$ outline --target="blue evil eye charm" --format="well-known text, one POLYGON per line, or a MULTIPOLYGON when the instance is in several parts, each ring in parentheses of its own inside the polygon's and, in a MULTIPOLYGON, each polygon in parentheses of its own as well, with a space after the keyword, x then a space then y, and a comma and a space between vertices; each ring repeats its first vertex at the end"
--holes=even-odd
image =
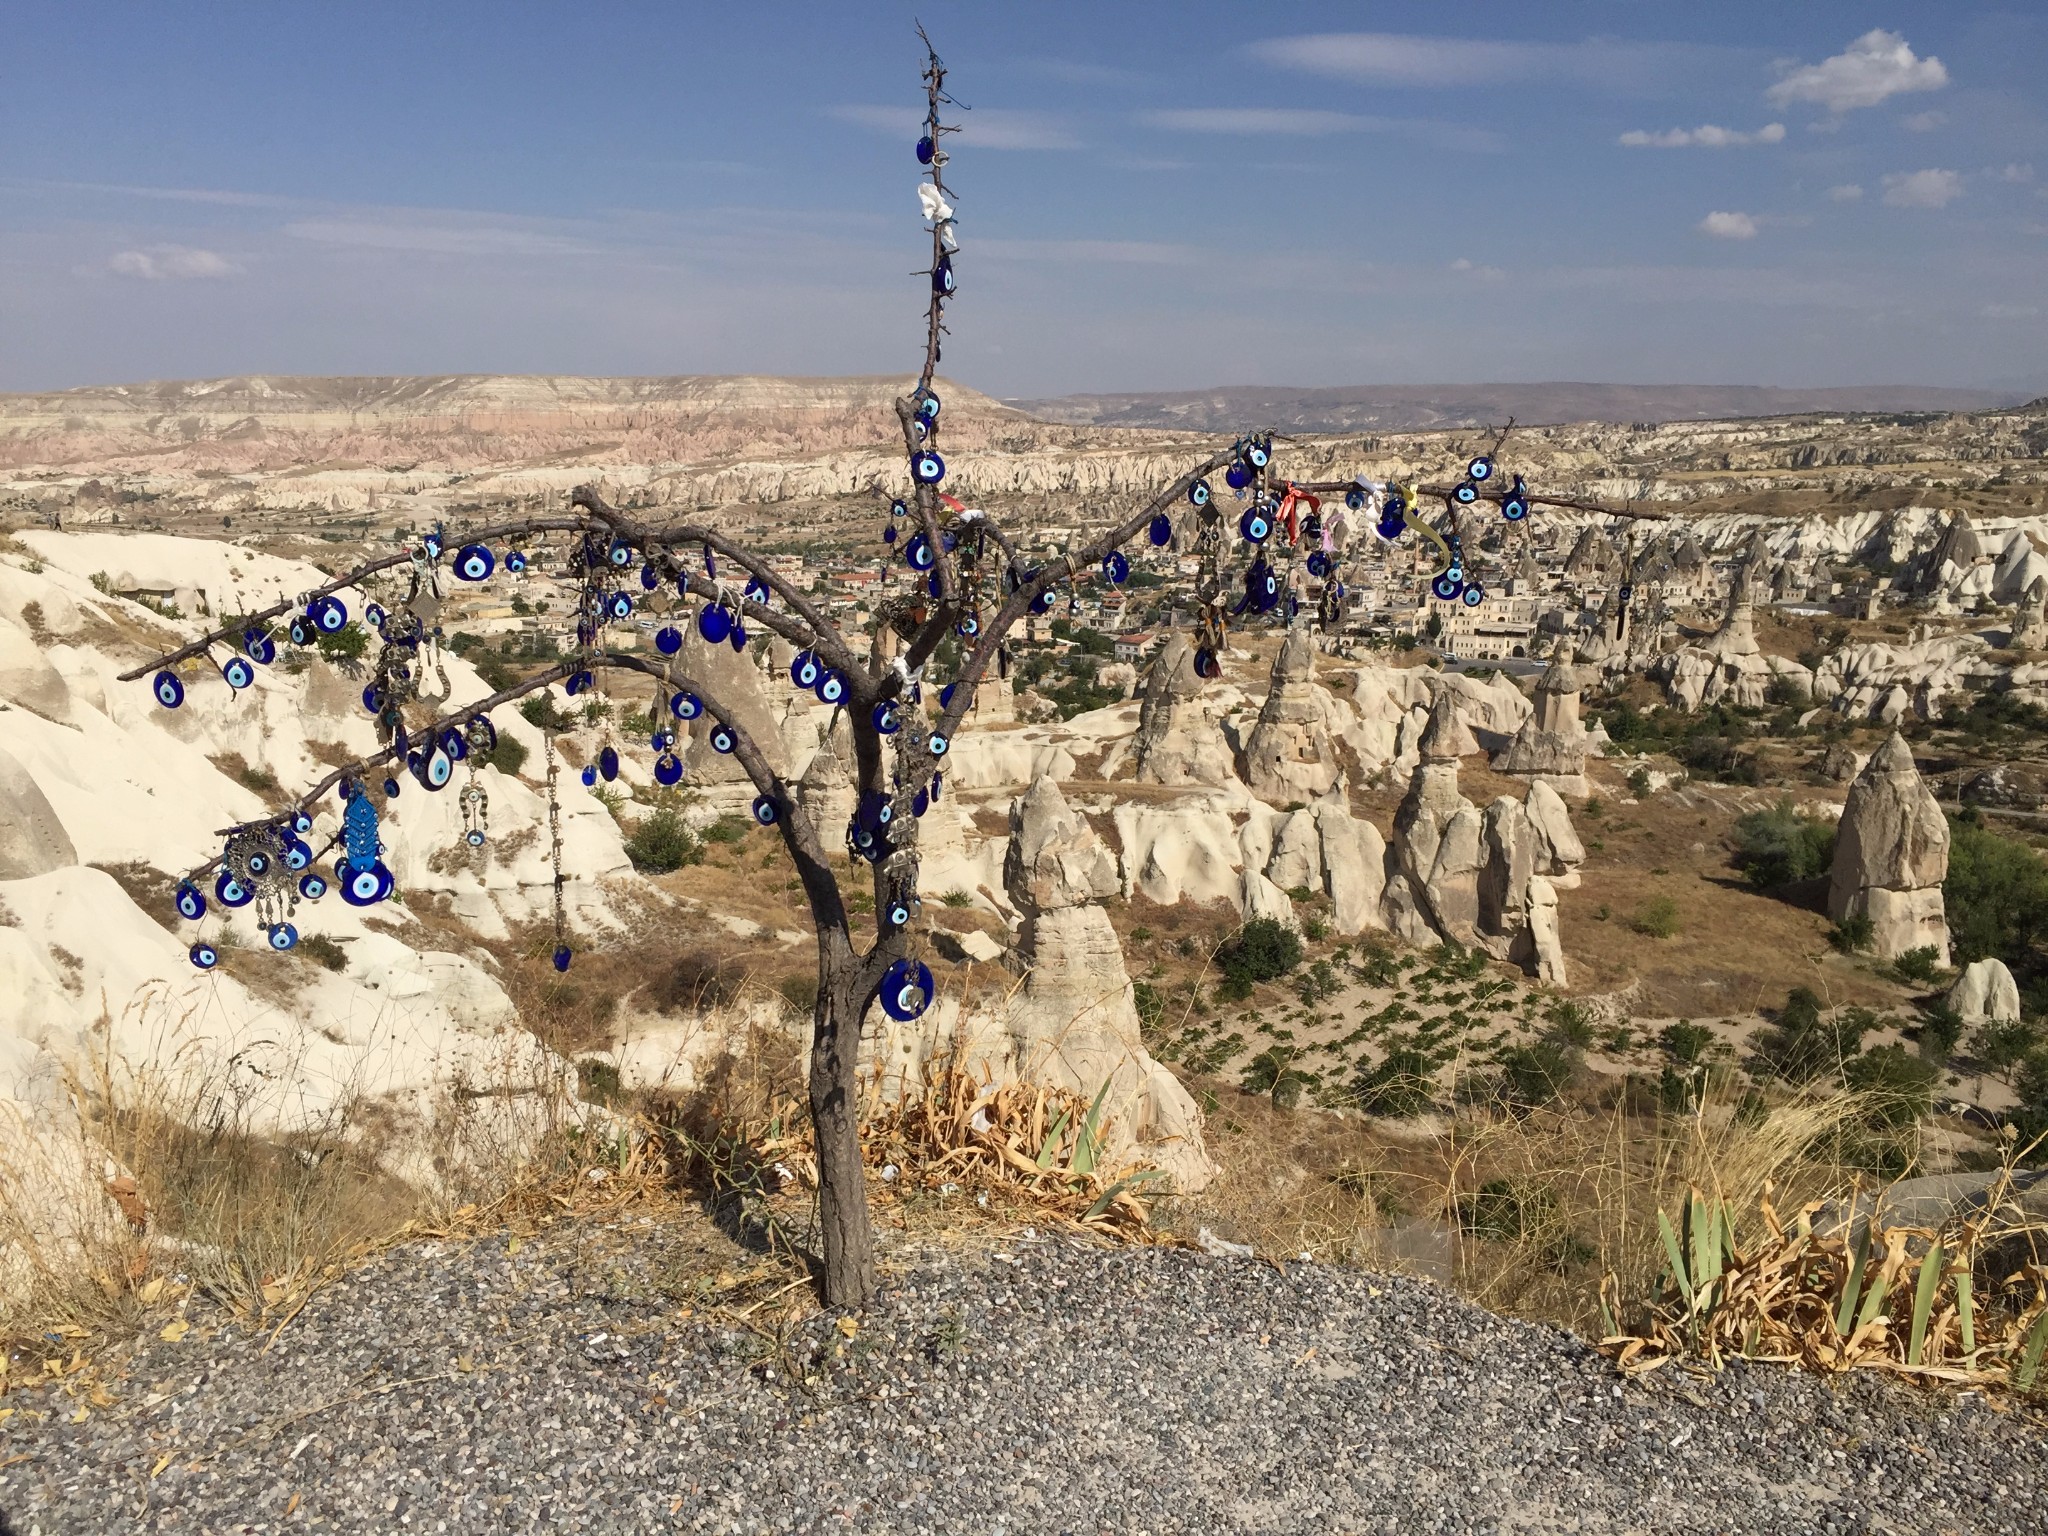
POLYGON ((275 645, 267 632, 257 627, 251 627, 243 632, 242 643, 244 652, 254 662, 265 665, 272 664, 275 656, 275 645))
POLYGON ((439 531, 427 533, 423 540, 423 548, 425 553, 430 560, 438 560, 444 548, 443 538, 439 531))
POLYGON ((779 820, 780 812, 777 802, 770 796, 763 794, 756 797, 752 803, 752 813, 757 823, 763 826, 772 826, 779 820))
POLYGON ((1477 583, 1467 584, 1462 596, 1463 603, 1469 607, 1478 607, 1485 601, 1485 591, 1482 585, 1477 583))
POLYGON ((291 819, 291 825, 293 832, 301 836, 313 830, 313 819, 307 812, 302 809, 295 813, 291 819))
POLYGON ((1121 551, 1113 550, 1103 560, 1103 573, 1106 580, 1114 585, 1120 585, 1128 579, 1130 572, 1129 560, 1121 551))
POLYGON ((883 735, 894 735, 900 728, 901 722, 893 702, 885 700, 876 704, 871 713, 872 721, 877 732, 883 735))
POLYGON ((1366 493, 1361 489, 1354 488, 1346 493, 1345 504, 1348 509, 1355 512, 1363 510, 1366 504, 1366 493))
POLYGON ((570 968, 573 952, 570 947, 563 945, 555 949, 552 958, 553 967, 560 973, 565 973, 570 968))
POLYGON ((1218 660, 1214 652, 1205 648, 1198 648, 1195 653, 1194 666, 1197 675, 1205 679, 1213 679, 1220 676, 1221 670, 1218 660))
POLYGON ((513 574, 523 574, 528 566, 528 559, 524 551, 515 549, 508 552, 505 561, 506 570, 513 574))
POLYGON ((297 944, 299 936, 295 926, 287 922, 280 922, 270 925, 267 931, 267 941, 272 949, 280 952, 289 950, 297 944))
POLYGON ((1472 459, 1467 465, 1467 477, 1474 482, 1483 482, 1493 476, 1495 465, 1489 456, 1481 455, 1472 459))
POLYGON ((955 682, 946 684, 939 692, 939 704, 942 712, 950 709, 959 684, 955 682))
POLYGON ((939 262, 932 272, 932 285, 934 293, 941 295, 950 295, 956 291, 956 281, 950 256, 942 256, 939 262))
POLYGON ((577 671, 570 676, 565 685, 565 690, 571 697, 591 689, 594 685, 594 674, 588 669, 577 671))
POLYGON ((479 829, 472 829, 465 834, 465 841, 470 847, 480 848, 484 846, 486 839, 484 832, 479 829))
POLYGON ((1149 525, 1148 536, 1151 544, 1155 547, 1165 547, 1171 540, 1174 531, 1170 519, 1166 514, 1162 513, 1155 516, 1149 525))
POLYGON ((175 709, 181 706, 185 697, 184 686, 174 672, 167 669, 158 673, 153 680, 152 687, 154 695, 161 706, 168 709, 175 709))
POLYGON ((289 637, 294 644, 302 646, 311 644, 317 633, 310 619, 304 614, 293 617, 288 629, 289 637))
POLYGON ((1241 461, 1233 461, 1226 469, 1226 483, 1233 490, 1241 491, 1249 487, 1253 479, 1253 470, 1241 461))
POLYGON ((396 777, 387 777, 384 782, 383 787, 386 798, 395 799, 400 796, 401 787, 396 777))
POLYGON ((956 633, 965 638, 975 638, 980 632, 981 626, 979 616, 972 611, 962 616, 955 626, 956 633))
POLYGON ((893 524, 886 525, 882 531, 881 538, 885 544, 892 545, 897 541, 897 530, 893 524))
POLYGON ((1509 493, 1501 502, 1502 517, 1510 521, 1519 521, 1529 516, 1530 504, 1523 477, 1516 475, 1509 493))
POLYGON ((606 600, 605 611, 613 621, 625 620, 633 612, 633 604, 631 596, 622 590, 611 594, 606 600))
POLYGON ((1432 593, 1437 599, 1448 602, 1458 600, 1464 589, 1464 583, 1455 575, 1447 572, 1435 578, 1432 584, 1432 593))
POLYGON ((916 156, 920 164, 930 164, 934 158, 935 146, 934 139, 927 133, 916 141, 916 156))
POLYGON ((834 669, 824 673, 817 684, 815 691, 820 700, 827 704, 835 705, 843 702, 847 694, 847 685, 845 677, 834 669))
POLYGON ((734 653, 744 653, 749 640, 749 634, 742 622, 736 619, 732 623, 728 639, 734 653))
POLYGON ((808 690, 815 688, 824 670, 813 652, 805 650, 797 653, 791 664, 790 673, 792 681, 800 688, 808 690))
POLYGON ((469 746, 463 732, 453 727, 443 729, 438 739, 440 747, 453 761, 458 762, 465 760, 469 752, 469 746))
POLYGON ((622 570, 632 564, 633 552, 630 544, 614 539, 607 550, 607 560, 612 567, 622 570))
POLYGON ((259 877, 269 872, 272 866, 271 858, 266 854, 258 852, 250 855, 248 859, 248 866, 251 874, 259 877))
POLYGON ((927 422, 935 422, 941 411, 941 401, 937 395, 926 390, 919 398, 917 408, 918 417, 927 422))
POLYGON ((908 1022, 920 1016, 930 1005, 934 990, 931 972, 924 963, 899 958, 886 972, 880 988, 879 996, 886 1013, 899 1022, 908 1022))
POLYGON ((942 480, 946 472, 943 460, 936 452, 924 451, 914 456, 911 462, 911 471, 914 479, 921 484, 935 484, 942 480))
POLYGON ((182 918, 193 922, 200 919, 206 911, 206 902, 201 892, 188 881, 179 883, 174 900, 176 909, 182 918))
POLYGON ((888 926, 898 928, 907 926, 913 916, 908 903, 902 900, 892 901, 886 911, 885 916, 888 926))
POLYGON ((934 773, 930 787, 930 798, 932 803, 936 803, 941 799, 943 790, 943 774, 934 773))
POLYGON ((757 576, 749 580, 744 592, 745 601, 766 607, 771 597, 770 589, 763 579, 757 576))
POLYGON ((1266 511, 1261 507, 1252 507, 1241 516, 1239 525, 1241 536, 1245 541, 1256 544, 1264 542, 1272 533, 1272 524, 1266 511))
POLYGON ((1211 489, 1206 479, 1198 478, 1190 484, 1186 493, 1189 503, 1197 509, 1208 505, 1211 499, 1211 489))
POLYGON ((337 865, 336 874, 339 889, 345 903, 358 907, 372 905, 377 899, 383 884, 377 874, 378 865, 358 866, 344 862, 337 865))
POLYGON ((950 744, 948 739, 943 733, 935 732, 928 736, 926 744, 927 748, 933 757, 943 757, 949 749, 950 744))
POLYGON ((229 658, 222 668, 222 675, 232 689, 239 691, 252 685, 255 679, 254 668, 245 657, 235 656, 229 658))
POLYGON ((914 817, 920 818, 927 813, 930 803, 930 795, 926 790, 920 789, 913 798, 912 807, 914 817))
POLYGON ((330 595, 319 599, 308 608, 308 616, 316 628, 323 634, 336 634, 344 629, 348 621, 347 609, 339 599, 330 595))
POLYGON ((1319 550, 1310 554, 1306 563, 1307 569, 1311 575, 1320 578, 1327 576, 1330 569, 1329 557, 1319 550))
POLYGON ((653 767, 653 774, 658 784, 667 787, 671 787, 680 781, 683 771, 682 761, 671 751, 663 751, 655 760, 653 767))
POLYGON ((935 556, 929 540, 925 534, 919 533, 909 539, 904 552, 906 561, 914 569, 921 571, 931 570, 935 563, 935 556))
POLYGON ((1405 532, 1407 526, 1403 518, 1395 514, 1384 514, 1377 524, 1378 535, 1387 542, 1395 542, 1405 532))
POLYGON ((720 644, 727 640, 732 628, 732 620, 723 605, 711 604, 702 609, 698 617, 698 629, 704 640, 712 644, 720 644))
POLYGON ((658 651, 665 655, 674 655, 680 650, 683 640, 682 633, 672 626, 665 626, 655 634, 655 644, 658 651))
POLYGON ((1478 500, 1479 494, 1477 485, 1469 480, 1459 482, 1453 493, 1454 499, 1461 505, 1472 505, 1478 500))
POLYGON ((736 736, 730 727, 722 723, 714 728, 709 737, 709 742, 713 750, 721 755, 729 755, 736 749, 736 736))
POLYGON ((239 908, 248 904, 254 898, 254 892, 231 873, 224 871, 216 878, 215 896, 224 907, 239 908))
POLYGON ((219 955, 215 947, 202 941, 194 944, 188 952, 191 963, 200 970, 212 970, 219 964, 219 955))
POLYGON ((430 753, 424 754, 421 776, 423 784, 430 790, 439 791, 451 781, 454 770, 454 763, 447 752, 436 746, 430 753))
POLYGON ((607 746, 600 750, 597 761, 598 772, 607 783, 617 779, 619 771, 619 756, 615 748, 607 746))
POLYGON ((594 765, 587 765, 580 771, 580 778, 585 787, 594 788, 598 782, 597 771, 594 765))
POLYGON ((652 563, 644 563, 640 571, 640 581, 643 590, 652 591, 658 587, 659 577, 652 563))
POLYGON ((1253 470, 1263 469, 1270 461, 1270 452, 1266 445, 1257 441, 1247 441, 1242 450, 1243 459, 1253 470))
POLYGON ((458 579, 468 582, 479 582, 485 580, 493 573, 496 563, 492 552, 483 544, 464 545, 457 553, 454 564, 454 572, 458 579))
POLYGON ((1053 604, 1053 593, 1048 589, 1040 593, 1030 600, 1029 611, 1033 614, 1042 615, 1049 612, 1053 604))
POLYGON ((364 616, 366 622, 374 629, 381 631, 385 624, 387 617, 386 612, 381 605, 373 602, 366 608, 364 616))
POLYGON ((703 704, 697 696, 688 692, 676 692, 670 699, 669 706, 674 717, 680 720, 693 720, 703 713, 703 704))
POLYGON ((294 872, 302 871, 310 865, 312 857, 312 851, 308 844, 295 837, 288 840, 284 847, 283 861, 287 869, 294 872))
POLYGON ((301 896, 308 901, 318 901, 326 895, 329 888, 327 879, 317 872, 309 871, 299 881, 298 888, 301 896))

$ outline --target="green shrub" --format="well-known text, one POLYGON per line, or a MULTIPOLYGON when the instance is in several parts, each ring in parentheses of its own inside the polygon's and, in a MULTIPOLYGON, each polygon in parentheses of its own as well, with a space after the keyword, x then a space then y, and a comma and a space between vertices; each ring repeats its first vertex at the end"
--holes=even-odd
POLYGON ((1714 1031, 1707 1026, 1695 1024, 1688 1020, 1680 1020, 1663 1028, 1659 1035, 1659 1044, 1675 1062, 1686 1065, 1697 1064, 1703 1060, 1716 1039, 1714 1031))
POLYGON ((294 948, 294 952, 332 972, 342 972, 347 966, 346 952, 340 943, 326 934, 313 933, 302 936, 294 948))
POLYGON ((331 660, 359 661, 367 652, 369 641, 368 632, 360 622, 350 620, 339 632, 319 634, 315 642, 322 655, 331 660))
POLYGON ((1360 1107, 1369 1113, 1390 1118, 1411 1118, 1436 1108, 1435 1074, 1437 1063, 1428 1053, 1408 1043, 1392 1047, 1383 1060, 1359 1076, 1355 1097, 1360 1107))
POLYGON ((965 890, 955 888, 940 894, 939 900, 943 906, 954 909, 965 908, 973 905, 973 896, 965 890))
POLYGON ((1852 913, 1846 915, 1831 927, 1827 935, 1830 945, 1842 953, 1858 953, 1868 951, 1875 942, 1874 921, 1867 913, 1852 913))
POLYGON ((636 869, 643 873, 666 873, 701 861, 702 849, 698 839, 676 809, 664 807, 643 818, 626 839, 624 849, 636 869))
POLYGON ((1297 1054, 1296 1047, 1276 1044, 1261 1052, 1248 1063, 1240 1083, 1245 1092, 1256 1094, 1270 1094, 1279 1108, 1292 1108, 1298 1103, 1302 1089, 1314 1080, 1294 1065, 1297 1054))
POLYGON ((1869 1118, 1874 1125, 1886 1128, 1904 1128, 1927 1115, 1939 1070, 1933 1063, 1906 1051, 1903 1046, 1892 1044, 1879 1047, 1848 1060, 1843 1073, 1849 1088, 1875 1096, 1869 1118))
POLYGON ((1746 813, 1735 821, 1731 835, 1735 844, 1733 861, 1758 888, 1776 888, 1826 873, 1831 865, 1836 828, 1828 822, 1800 814, 1788 797, 1770 808, 1746 813))
POLYGON ((485 753, 473 755, 472 760, 480 766, 491 766, 508 775, 516 776, 521 770, 529 755, 527 747, 509 734, 500 734, 494 747, 485 753))
POLYGON ((704 842, 712 844, 729 845, 737 843, 743 839, 753 824, 746 816, 729 812, 722 814, 702 831, 701 837, 704 842))
POLYGON ((559 731, 567 729, 572 725, 569 717, 562 712, 556 699, 552 693, 544 691, 527 696, 519 705, 519 712, 528 723, 542 730, 559 731))
POLYGON ((1963 1023, 1962 1017, 1943 1004, 1930 1008, 1927 1020, 1920 1027, 1917 1041, 1922 1055, 1931 1062, 1938 1064, 1945 1063, 1953 1053, 1961 1038, 1963 1023))
POLYGON ((1774 1023, 1756 1036, 1756 1054, 1762 1067, 1787 1081, 1803 1083, 1842 1072, 1861 1049, 1862 1035, 1876 1023, 1868 1010, 1857 1008, 1824 1010, 1818 997, 1808 988, 1793 988, 1774 1023))
POLYGON ((1954 963, 1960 966, 1987 957, 2000 958, 2020 976, 2039 969, 2039 949, 2048 932, 2048 866, 2023 842, 1987 831, 1972 811, 1950 819, 1952 837, 1948 873, 1943 886, 1945 910, 1954 952, 1954 963))
POLYGON ((2014 1068, 2019 1066, 2043 1043, 2039 1023, 2015 1020, 1989 1020, 1971 1035, 1970 1050, 1984 1067, 2011 1083, 2014 1068))
POLYGON ((1680 928, 1677 905, 1670 896, 1659 895, 1642 904, 1630 921, 1630 927, 1637 933, 1660 939, 1667 939, 1676 935, 1680 928))
POLYGON ((1579 1070, 1579 1053, 1562 1040, 1547 1036, 1530 1043, 1504 1048, 1497 1057, 1498 1072, 1480 1082, 1481 1096, 1504 1108, 1518 1112, 1539 1107, 1559 1097, 1579 1070))
POLYGON ((1248 995, 1251 984, 1278 979, 1298 966, 1302 958, 1300 938, 1291 927, 1273 918, 1259 917, 1251 920, 1218 950, 1217 962, 1232 990, 1232 995, 1248 995))
POLYGON ((1939 969, 1939 952, 1934 946, 1928 945, 1907 950, 1894 959, 1892 968, 1895 974, 1903 981, 1925 983, 1933 980, 1939 969))
POLYGON ((1639 800, 1648 798, 1652 791, 1652 783, 1648 769, 1644 766, 1638 765, 1632 769, 1627 776, 1627 783, 1633 797, 1639 800))

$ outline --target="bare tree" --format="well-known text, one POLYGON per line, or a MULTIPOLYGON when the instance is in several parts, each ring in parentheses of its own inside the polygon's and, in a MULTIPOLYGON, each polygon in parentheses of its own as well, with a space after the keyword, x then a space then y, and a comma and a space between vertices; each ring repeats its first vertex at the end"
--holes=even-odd
MULTIPOLYGON (((931 246, 924 362, 915 387, 896 401, 910 488, 892 501, 885 540, 909 580, 881 604, 870 635, 851 636, 762 556, 710 526, 637 518, 582 486, 563 513, 470 529, 457 542, 439 531, 292 600, 232 622, 123 676, 154 675, 158 699, 174 708, 204 657, 239 689, 276 653, 272 622, 287 619, 292 642, 307 646, 348 623, 338 594, 383 571, 410 575, 407 605, 376 620, 381 640, 364 703, 376 716, 382 750, 327 774, 277 817, 224 830, 224 853, 188 875, 177 901, 188 918, 206 912, 202 882, 212 875, 215 898, 237 907, 289 877, 313 895, 327 883, 317 861, 336 849, 335 882, 359 905, 391 894, 377 856, 372 770, 405 767, 430 791, 449 784, 455 761, 496 741, 491 712, 560 682, 577 695, 607 671, 643 672, 664 685, 677 723, 704 717, 712 747, 737 761, 756 791, 755 818, 776 828, 800 878, 816 932, 817 978, 808 1088, 819 1166, 823 1296, 835 1308, 863 1304, 876 1282, 857 1113, 862 1019, 876 1000, 899 1019, 916 1017, 932 1002, 932 976, 911 951, 918 906, 918 819, 942 792, 946 758, 981 683, 1021 620, 1050 610, 1057 590, 1087 579, 1123 582, 1134 543, 1194 553, 1198 567, 1191 594, 1200 671, 1213 676, 1231 624, 1295 618, 1319 581, 1323 622, 1340 623, 1345 539, 1321 518, 1320 495, 1343 494, 1351 514, 1377 514, 1383 538, 1415 527, 1439 549, 1438 596, 1476 602, 1457 527, 1459 510, 1489 502, 1517 521, 1536 503, 1616 512, 1500 485, 1489 453, 1475 458, 1457 485, 1294 484, 1277 476, 1272 435, 1251 433, 1199 459, 1142 505, 1036 565, 994 517, 943 495, 942 403, 934 388, 959 248, 947 181, 946 69, 926 41, 922 195, 931 246), (663 642, 657 659, 607 647, 605 632, 655 593, 708 642, 743 649, 764 631, 797 647, 792 680, 844 710, 852 738, 857 808, 848 828, 820 828, 741 723, 735 707, 663 642), (419 683, 440 637, 437 597, 443 573, 471 581, 539 559, 546 536, 558 535, 580 598, 565 656, 513 685, 449 711, 422 697, 419 683), (869 871, 875 926, 857 934, 830 848, 842 844, 869 871), (345 804, 342 830, 317 854, 306 842, 316 801, 338 788, 345 804), (1220 470, 1244 510, 1232 540, 1206 477, 1220 470), (959 663, 942 688, 926 673, 948 638, 959 641, 959 663), (1425 500, 1443 500, 1449 532, 1439 532, 1420 513, 1425 500)), ((656 730, 657 779, 674 782, 676 732, 656 730)), ((198 942, 194 962, 211 966, 218 953, 198 942)))

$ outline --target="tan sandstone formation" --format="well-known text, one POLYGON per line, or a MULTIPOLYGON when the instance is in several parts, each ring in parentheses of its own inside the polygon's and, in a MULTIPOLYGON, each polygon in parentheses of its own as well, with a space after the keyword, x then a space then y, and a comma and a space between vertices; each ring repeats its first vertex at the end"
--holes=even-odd
POLYGON ((1559 793, 1583 799, 1590 793, 1584 770, 1590 745, 1580 720, 1580 683, 1569 644, 1562 641, 1536 687, 1534 712, 1492 762, 1495 771, 1545 784, 1559 793))
POLYGON ((1204 784, 1221 786, 1233 778, 1230 748, 1201 702, 1203 683, 1194 670, 1194 648, 1186 633, 1176 633, 1169 638, 1150 667, 1135 744, 1136 776, 1140 781, 1168 785, 1204 784))
POLYGON ((1289 629, 1274 664, 1268 695, 1245 746, 1245 777, 1253 792, 1275 800, 1308 800, 1326 793, 1335 782, 1340 768, 1328 723, 1329 697, 1314 681, 1314 646, 1308 629, 1297 624, 1289 629))
POLYGON ((1185 1191, 1201 1187, 1213 1173, 1201 1139, 1199 1111, 1178 1081, 1146 1052, 1120 944, 1101 902, 1122 888, 1115 858, 1082 816, 1071 808, 1054 779, 1041 778, 1010 807, 1010 846, 1004 865, 1005 888, 1023 919, 1015 956, 1026 977, 1005 1013, 1003 1056, 1021 1079, 1063 1088, 1092 1099, 1105 1082, 1112 1084, 1106 1104, 1133 1141, 1185 1191))
POLYGON ((1724 701, 1740 707, 1759 707, 1768 702, 1772 683, 1783 678, 1802 699, 1813 692, 1812 670, 1795 661, 1763 653, 1754 634, 1754 586, 1757 578, 1754 560, 1739 565, 1730 586, 1727 605, 1721 627, 1704 644, 1687 646, 1657 658, 1648 674, 1663 685, 1669 704, 1689 711, 1724 701))
POLYGON ((1949 944, 1941 886, 1948 870, 1949 830, 1938 803, 1921 779, 1904 738, 1895 732, 1875 753, 1849 789, 1835 845, 1828 910, 1834 920, 1866 914, 1873 924, 1875 951, 1890 959, 1908 950, 1932 946, 1941 964, 1948 963, 1949 944))
POLYGON ((2004 961, 1985 957, 1964 968, 1945 995, 1944 1005, 1968 1026, 1991 1021, 2015 1021, 2021 1017, 2020 998, 2015 980, 2004 961))
POLYGON ((2020 604, 2009 648, 2029 650, 2048 650, 2048 577, 2037 577, 2027 589, 2020 604))

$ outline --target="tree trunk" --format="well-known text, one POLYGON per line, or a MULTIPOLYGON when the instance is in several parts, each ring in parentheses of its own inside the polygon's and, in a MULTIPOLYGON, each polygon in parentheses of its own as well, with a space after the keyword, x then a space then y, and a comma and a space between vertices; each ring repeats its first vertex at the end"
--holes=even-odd
POLYGON ((875 1265, 859 1134, 858 1075, 861 1016, 865 999, 851 995, 857 966, 851 955, 822 956, 809 1078, 809 1097, 819 1169, 824 1301, 829 1308, 863 1307, 875 1288, 875 1265))

